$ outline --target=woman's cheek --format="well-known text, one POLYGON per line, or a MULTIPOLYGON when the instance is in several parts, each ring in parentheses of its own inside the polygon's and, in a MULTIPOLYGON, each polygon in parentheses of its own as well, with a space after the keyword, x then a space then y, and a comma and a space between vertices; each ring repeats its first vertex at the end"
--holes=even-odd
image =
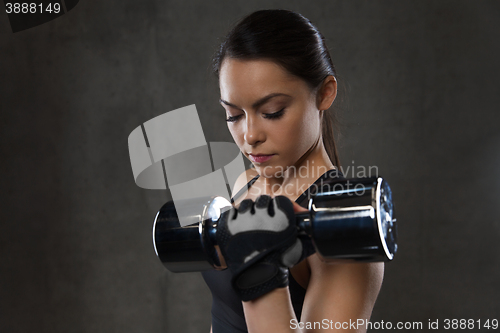
POLYGON ((231 134, 234 141, 238 146, 241 149, 243 142, 244 138, 243 135, 236 125, 232 125, 227 126, 229 127, 230 134, 231 134))
POLYGON ((304 140, 307 140, 310 134, 310 124, 309 124, 307 119, 304 119, 299 122, 298 122, 296 126, 292 129, 294 134, 294 138, 300 138, 300 140, 302 144, 304 140))

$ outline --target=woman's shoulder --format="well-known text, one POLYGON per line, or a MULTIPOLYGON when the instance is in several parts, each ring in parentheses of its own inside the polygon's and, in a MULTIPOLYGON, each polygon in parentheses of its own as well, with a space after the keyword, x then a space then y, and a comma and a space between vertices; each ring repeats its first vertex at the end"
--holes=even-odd
POLYGON ((337 168, 334 168, 327 171, 320 176, 314 183, 314 189, 321 192, 328 191, 330 186, 340 181, 345 180, 345 178, 341 171, 337 168))
POLYGON ((250 168, 241 173, 236 180, 233 187, 233 193, 237 193, 242 189, 253 179, 260 174, 254 169, 256 168, 250 168))
POLYGON ((323 174, 323 178, 328 179, 344 179, 344 176, 340 169, 336 167, 334 167, 323 174))

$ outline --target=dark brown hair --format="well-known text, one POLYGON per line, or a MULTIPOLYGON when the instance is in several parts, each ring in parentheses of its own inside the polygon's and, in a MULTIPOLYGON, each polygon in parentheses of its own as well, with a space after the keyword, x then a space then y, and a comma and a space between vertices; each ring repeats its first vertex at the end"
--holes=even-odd
MULTIPOLYGON (((268 59, 280 65, 290 73, 304 80, 313 91, 318 89, 325 78, 331 75, 336 77, 336 73, 328 50, 325 44, 324 38, 318 30, 308 19, 297 13, 287 10, 261 10, 250 14, 237 24, 228 34, 213 59, 213 71, 218 76, 223 61, 226 57, 245 60, 262 59, 268 59)), ((323 114, 322 129, 323 143, 332 163, 339 168, 340 164, 334 136, 334 122, 333 115, 325 110, 323 114)))

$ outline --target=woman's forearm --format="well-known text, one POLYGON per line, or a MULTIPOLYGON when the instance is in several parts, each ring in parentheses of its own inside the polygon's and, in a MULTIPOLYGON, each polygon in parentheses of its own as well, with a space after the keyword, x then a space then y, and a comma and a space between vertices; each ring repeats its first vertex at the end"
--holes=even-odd
POLYGON ((278 333, 285 332, 297 332, 297 330, 292 330, 291 325, 292 320, 296 318, 290 299, 289 289, 288 288, 278 288, 260 297, 248 302, 243 302, 243 307, 249 333, 253 333, 274 332, 278 333))

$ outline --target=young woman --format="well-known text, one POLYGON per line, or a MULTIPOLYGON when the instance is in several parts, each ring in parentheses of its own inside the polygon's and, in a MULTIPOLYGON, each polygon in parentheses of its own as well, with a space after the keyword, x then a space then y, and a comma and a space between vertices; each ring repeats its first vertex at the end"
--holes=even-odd
MULTIPOLYGON (((284 10, 262 10, 247 16, 229 33, 214 59, 214 70, 219 79, 221 97, 220 102, 226 113, 229 130, 243 154, 253 163, 253 167, 239 178, 234 188, 242 188, 233 198, 235 206, 246 205, 240 212, 241 217, 256 200, 269 204, 269 200, 262 201, 262 194, 272 197, 283 196, 294 202, 293 210, 303 211, 311 191, 320 181, 343 176, 338 172, 339 162, 334 141, 331 116, 328 111, 337 94, 336 74, 323 37, 310 21, 299 14, 284 10)), ((325 263, 315 254, 311 254, 304 242, 301 258, 306 258, 286 271, 281 261, 276 272, 285 272, 279 277, 286 282, 269 287, 269 283, 256 287, 258 297, 241 297, 241 290, 236 290, 231 270, 203 272, 203 275, 212 292, 212 333, 237 332, 287 332, 300 330, 314 332, 340 327, 345 331, 365 332, 365 327, 345 324, 369 319, 382 282, 384 263, 325 263)), ((232 267, 238 267, 252 261, 253 257, 248 256, 232 267)), ((268 223, 272 223, 274 213, 269 213, 268 223)), ((226 253, 235 254, 228 246, 226 253)))

